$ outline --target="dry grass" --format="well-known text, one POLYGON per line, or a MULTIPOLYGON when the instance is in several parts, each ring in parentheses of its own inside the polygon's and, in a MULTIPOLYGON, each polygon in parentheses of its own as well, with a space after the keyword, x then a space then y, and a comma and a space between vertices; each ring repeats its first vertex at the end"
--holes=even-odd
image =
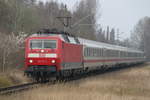
POLYGON ((4 76, 0 76, 0 88, 3 87, 7 87, 12 85, 13 84, 9 78, 4 76))
POLYGON ((7 96, 0 97, 0 100, 47 100, 150 100, 150 66, 148 65, 144 65, 144 67, 137 67, 124 70, 118 72, 101 75, 95 77, 91 77, 86 79, 83 79, 78 81, 72 82, 65 84, 57 84, 53 86, 44 86, 37 89, 35 89, 18 94, 17 94, 10 96, 5 97, 7 96))
POLYGON ((19 70, 12 70, 2 73, 0 73, 0 87, 4 87, 11 86, 13 85, 26 83, 30 81, 27 77, 25 77, 23 72, 19 70))

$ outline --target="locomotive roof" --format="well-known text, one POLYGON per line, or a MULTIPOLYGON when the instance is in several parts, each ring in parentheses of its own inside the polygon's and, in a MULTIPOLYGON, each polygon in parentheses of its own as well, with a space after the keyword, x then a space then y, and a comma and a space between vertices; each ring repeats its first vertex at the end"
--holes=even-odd
POLYGON ((62 34, 60 35, 65 35, 75 37, 75 36, 67 32, 56 30, 58 29, 42 29, 36 32, 38 33, 35 34, 42 35, 53 35, 51 34, 57 35, 62 34))

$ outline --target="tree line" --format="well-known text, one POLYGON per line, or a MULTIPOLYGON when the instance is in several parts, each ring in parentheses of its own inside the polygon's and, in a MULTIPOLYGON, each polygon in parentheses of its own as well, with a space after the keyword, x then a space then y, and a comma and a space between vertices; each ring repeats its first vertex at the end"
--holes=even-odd
POLYGON ((56 28, 61 30, 65 29, 64 28, 62 24, 57 18, 57 17, 62 16, 71 16, 72 18, 71 23, 69 23, 73 26, 69 28, 68 31, 70 31, 74 34, 76 34, 79 36, 87 38, 91 37, 93 40, 95 36, 94 35, 95 31, 94 26, 95 22, 96 4, 96 0, 83 0, 79 3, 77 3, 75 7, 75 11, 70 11, 65 4, 61 3, 60 5, 58 2, 51 0, 48 2, 44 3, 41 1, 37 2, 36 0, 0 0, 0 28, 1 32, 8 33, 8 34, 12 32, 18 33, 19 32, 31 33, 36 31, 42 28, 56 28), (91 26, 81 28, 81 24, 91 24, 91 26), (82 18, 86 18, 82 20, 81 21, 82 18), (79 22, 79 23, 76 22, 80 21, 79 22))
POLYGON ((150 17, 145 17, 141 19, 140 19, 135 26, 131 34, 131 39, 130 39, 132 43, 132 45, 131 43, 132 47, 139 49, 143 51, 144 51, 145 55, 148 61, 149 59, 150 61, 150 52, 149 54, 150 50, 150 45, 149 47, 150 41, 150 17))

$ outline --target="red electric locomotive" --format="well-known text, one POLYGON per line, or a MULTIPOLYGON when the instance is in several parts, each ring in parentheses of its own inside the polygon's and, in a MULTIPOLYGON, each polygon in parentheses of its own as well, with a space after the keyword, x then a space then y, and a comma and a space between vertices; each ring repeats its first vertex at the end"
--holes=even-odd
POLYGON ((47 78, 54 77, 65 77, 72 74, 77 70, 77 71, 82 69, 83 67, 82 63, 83 59, 82 53, 83 49, 83 47, 79 42, 79 40, 75 37, 67 33, 48 30, 43 30, 35 34, 34 34, 27 38, 25 43, 26 47, 25 52, 25 63, 26 61, 25 73, 38 81, 41 80, 46 80, 47 78))
POLYGON ((144 52, 134 49, 120 46, 103 43, 99 42, 76 37, 67 33, 63 32, 59 32, 55 30, 45 30, 41 31, 36 34, 34 34, 26 39, 26 49, 25 56, 26 62, 25 73, 38 81, 41 80, 46 80, 47 78, 54 77, 60 78, 79 74, 83 72, 87 72, 95 70, 103 69, 107 69, 112 67, 128 65, 140 63, 143 63, 145 60, 144 52))

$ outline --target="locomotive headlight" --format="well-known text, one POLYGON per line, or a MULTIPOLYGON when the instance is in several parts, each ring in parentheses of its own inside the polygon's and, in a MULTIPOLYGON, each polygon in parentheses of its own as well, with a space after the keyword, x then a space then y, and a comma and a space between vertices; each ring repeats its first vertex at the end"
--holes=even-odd
POLYGON ((41 50, 42 54, 44 51, 45 50, 41 50))
POLYGON ((53 60, 50 62, 54 63, 57 61, 53 60))
POLYGON ((30 63, 33 63, 33 60, 29 60, 30 63))

